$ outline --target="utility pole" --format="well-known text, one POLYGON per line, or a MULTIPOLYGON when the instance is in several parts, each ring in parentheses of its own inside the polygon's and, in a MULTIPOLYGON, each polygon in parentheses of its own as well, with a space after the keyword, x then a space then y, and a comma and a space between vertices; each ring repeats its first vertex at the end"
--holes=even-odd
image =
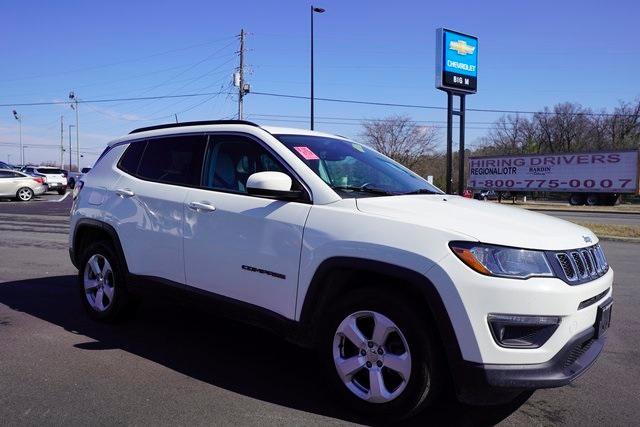
POLYGON ((69 134, 68 132, 69 138, 69 171, 73 170, 72 169, 72 147, 71 128, 76 126, 71 124, 67 127, 69 127, 69 134))
POLYGON ((65 116, 61 115, 60 120, 60 125, 61 125, 60 129, 61 133, 60 146, 60 169, 64 169, 63 161, 64 161, 63 157, 64 153, 64 132, 63 134, 64 125, 63 121, 64 117, 65 116))
POLYGON ((239 37, 240 42, 239 55, 239 66, 237 70, 234 74, 234 86, 238 87, 238 120, 243 120, 243 99, 246 94, 250 92, 250 85, 245 83, 244 76, 244 66, 245 44, 245 35, 247 35, 242 28, 239 37))
POLYGON ((76 148, 77 162, 78 172, 80 169, 80 159, 79 136, 79 123, 78 115, 79 117, 78 105, 78 100, 73 90, 69 94, 69 98, 71 101, 71 108, 75 110, 76 122, 75 126, 76 130, 76 148))

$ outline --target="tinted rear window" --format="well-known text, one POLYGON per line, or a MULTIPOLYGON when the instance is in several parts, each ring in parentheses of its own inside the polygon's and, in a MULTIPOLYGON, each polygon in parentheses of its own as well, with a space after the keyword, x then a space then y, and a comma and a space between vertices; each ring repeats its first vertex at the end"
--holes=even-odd
POLYGON ((148 140, 147 146, 143 154, 137 173, 140 178, 172 184, 196 186, 200 184, 200 179, 204 154, 206 146, 206 137, 201 135, 192 136, 175 136, 148 140))
POLYGON ((140 162, 141 157, 146 145, 146 141, 135 141, 129 144, 128 148, 123 155, 118 165, 120 169, 130 174, 135 175, 137 174, 137 170, 140 162))
POLYGON ((61 169, 55 168, 38 168, 37 171, 38 173, 47 174, 63 174, 63 172, 61 169))

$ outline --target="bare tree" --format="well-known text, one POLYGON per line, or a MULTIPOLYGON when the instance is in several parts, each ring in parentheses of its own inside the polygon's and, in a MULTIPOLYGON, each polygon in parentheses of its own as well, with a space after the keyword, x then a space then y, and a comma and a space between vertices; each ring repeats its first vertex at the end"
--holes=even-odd
POLYGON ((407 116, 398 115, 380 119, 373 119, 362 122, 363 130, 360 136, 363 142, 380 152, 411 169, 415 168, 422 158, 433 152, 438 133, 436 128, 418 125, 407 116))
POLYGON ((498 119, 485 137, 481 138, 477 154, 509 154, 551 152, 569 152, 640 147, 640 99, 632 103, 622 102, 609 114, 604 110, 597 112, 573 103, 561 103, 550 109, 546 107, 541 111, 534 114, 531 120, 525 119, 510 115, 504 116, 498 119))

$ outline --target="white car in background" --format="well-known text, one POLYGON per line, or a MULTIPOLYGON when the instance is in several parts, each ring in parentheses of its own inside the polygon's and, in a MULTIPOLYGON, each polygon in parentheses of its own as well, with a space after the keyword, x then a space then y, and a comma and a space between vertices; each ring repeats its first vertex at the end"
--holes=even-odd
POLYGON ((30 176, 22 172, 9 169, 0 169, 0 198, 14 198, 20 201, 30 201, 34 196, 43 194, 47 188, 42 177, 38 177, 30 176))
POLYGON ((24 166, 21 171, 32 176, 38 176, 46 178, 45 182, 47 186, 47 191, 57 191, 59 195, 64 195, 66 193, 67 185, 67 180, 65 171, 59 168, 47 166, 24 166))

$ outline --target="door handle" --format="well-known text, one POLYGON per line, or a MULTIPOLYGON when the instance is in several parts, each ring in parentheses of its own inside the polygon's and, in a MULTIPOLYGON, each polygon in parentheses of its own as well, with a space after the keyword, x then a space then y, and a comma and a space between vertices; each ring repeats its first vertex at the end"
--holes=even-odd
POLYGON ((216 208, 212 205, 206 202, 194 202, 196 201, 188 203, 188 207, 191 209, 197 211, 210 212, 215 211, 216 208))
POLYGON ((125 198, 129 198, 134 196, 135 194, 134 192, 129 189, 125 188, 121 189, 116 189, 115 191, 120 197, 125 198))

